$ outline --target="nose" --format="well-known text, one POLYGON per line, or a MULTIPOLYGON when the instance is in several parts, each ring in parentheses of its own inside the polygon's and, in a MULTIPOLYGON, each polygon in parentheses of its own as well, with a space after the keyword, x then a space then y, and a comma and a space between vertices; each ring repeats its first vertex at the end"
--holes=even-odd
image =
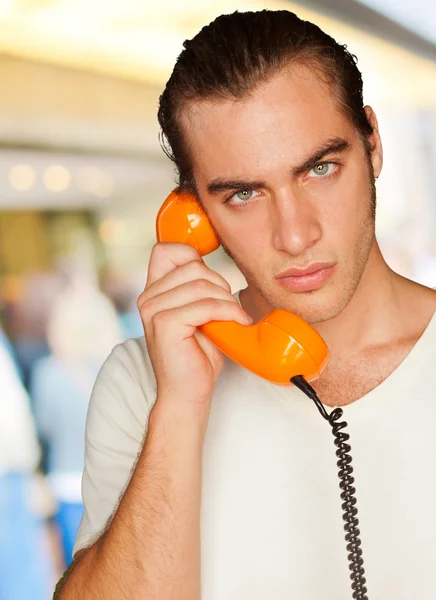
POLYGON ((321 237, 322 231, 316 209, 308 196, 303 190, 285 189, 276 194, 274 208, 275 213, 273 219, 274 224, 273 231, 273 244, 276 249, 286 251, 289 255, 298 256, 303 254, 308 250, 315 246, 321 237))

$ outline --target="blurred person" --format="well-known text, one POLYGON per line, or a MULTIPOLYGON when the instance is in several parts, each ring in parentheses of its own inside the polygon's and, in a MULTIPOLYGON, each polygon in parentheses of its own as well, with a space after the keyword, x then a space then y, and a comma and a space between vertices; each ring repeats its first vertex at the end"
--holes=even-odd
POLYGON ((6 346, 4 333, 0 330, 0 521, 0 600, 47 600, 52 586, 52 570, 43 521, 35 506, 35 470, 38 464, 40 452, 28 397, 6 346))
POLYGON ((56 503, 55 520, 60 536, 65 566, 71 562, 73 544, 83 510, 81 495, 81 476, 84 465, 84 432, 89 399, 97 373, 111 348, 124 339, 119 326, 116 312, 111 302, 88 280, 77 277, 60 293, 48 318, 47 333, 50 355, 38 360, 34 365, 31 377, 30 387, 38 433, 47 453, 46 466, 48 481, 56 503))
MULTIPOLYGON (((185 44, 160 100, 158 116, 167 150, 178 166, 180 191, 192 193, 204 208, 222 244, 245 277, 248 285, 234 296, 227 282, 207 266, 194 247, 173 243, 156 243, 152 252, 145 289, 138 299, 145 337, 116 346, 99 373, 89 408, 83 491, 85 510, 75 545, 75 561, 56 589, 60 600, 142 598, 149 600, 342 600, 370 598, 404 600, 436 598, 436 515, 434 362, 436 357, 436 292, 399 275, 387 266, 375 235, 376 179, 382 170, 383 150, 374 109, 364 105, 362 77, 352 54, 320 28, 288 11, 265 11, 221 15, 185 44), (347 457, 337 463, 330 425, 296 386, 275 385, 228 359, 196 327, 215 320, 250 325, 277 308, 289 310, 314 326, 330 349, 330 363, 312 385, 328 415, 333 407, 343 407, 351 439, 359 511, 357 520, 347 457), (339 465, 344 471, 343 503, 348 513, 349 569, 337 477, 339 465), (360 570, 359 524, 367 575, 360 570)), ((346 448, 344 437, 337 452, 346 448)))
POLYGON ((9 303, 7 309, 8 327, 14 347, 17 360, 22 371, 24 385, 28 389, 30 376, 34 363, 40 358, 49 354, 49 349, 46 338, 47 322, 51 309, 57 295, 61 290, 65 283, 60 273, 53 271, 31 273, 23 277, 21 295, 13 302, 9 303))
POLYGON ((124 336, 125 340, 143 336, 143 331, 142 322, 136 304, 136 300, 138 292, 132 278, 127 274, 113 268, 103 270, 101 278, 101 289, 113 302, 117 310, 120 319, 120 323, 124 336))
POLYGON ((17 374, 20 378, 20 380, 23 380, 23 375, 20 364, 17 359, 16 353, 12 343, 11 343, 9 339, 4 332, 0 326, 0 344, 8 353, 12 361, 15 368, 17 374))

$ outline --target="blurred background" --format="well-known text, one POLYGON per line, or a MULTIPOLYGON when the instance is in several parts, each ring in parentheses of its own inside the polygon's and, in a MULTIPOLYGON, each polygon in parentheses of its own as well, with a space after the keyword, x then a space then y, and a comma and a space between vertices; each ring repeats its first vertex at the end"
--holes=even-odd
MULTIPOLYGON (((327 0, 300 3, 220 0, 219 7, 211 0, 91 0, 0 0, 0 303, 0 600, 47 600, 52 597, 54 585, 71 560, 72 545, 81 515, 80 480, 83 466, 84 430, 89 394, 100 366, 115 344, 143 334, 134 302, 144 286, 149 255, 154 241, 154 220, 159 205, 174 186, 174 169, 158 145, 157 102, 183 43, 219 13, 267 8, 292 10, 321 26, 358 56, 364 79, 365 102, 373 106, 378 116, 385 153, 385 165, 378 183, 377 237, 389 264, 401 274, 432 287, 436 284, 436 132, 436 4, 431 0, 327 0)), ((217 250, 205 262, 228 278, 234 292, 243 285, 243 279, 223 252, 217 250)))

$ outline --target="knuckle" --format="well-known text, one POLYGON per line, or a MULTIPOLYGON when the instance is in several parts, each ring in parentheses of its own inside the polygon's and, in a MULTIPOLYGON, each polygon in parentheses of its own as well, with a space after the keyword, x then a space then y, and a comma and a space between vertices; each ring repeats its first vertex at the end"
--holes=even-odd
POLYGON ((199 262, 199 258, 201 262, 201 257, 199 253, 195 247, 188 244, 183 244, 183 246, 185 250, 186 256, 193 256, 192 260, 197 260, 195 261, 199 262))
POLYGON ((136 303, 137 308, 138 308, 140 312, 142 308, 147 302, 147 289, 143 291, 139 296, 136 303))
POLYGON ((195 290, 201 292, 210 292, 213 285, 209 280, 202 278, 203 279, 198 279, 193 282, 192 284, 195 290))
POLYGON ((184 243, 172 242, 156 242, 152 248, 151 254, 157 254, 160 256, 166 256, 174 254, 176 252, 180 254, 181 253, 188 259, 193 260, 197 260, 201 257, 197 250, 192 246, 184 243))
POLYGON ((150 263, 159 263, 167 257, 174 254, 174 244, 167 242, 156 242, 152 248, 150 256, 150 263))
POLYGON ((216 298, 207 298, 204 300, 205 306, 206 306, 208 310, 216 311, 220 309, 222 306, 222 301, 216 298))
POLYGON ((234 315, 243 316, 245 319, 245 313, 244 309, 240 306, 238 302, 237 301, 231 303, 231 307, 230 309, 234 315))
POLYGON ((142 306, 146 300, 146 295, 144 290, 138 297, 136 303, 137 308, 138 308, 140 311, 142 306))
POLYGON ((222 286, 226 291, 231 292, 231 288, 229 284, 225 278, 223 276, 216 272, 214 272, 217 278, 218 286, 219 284, 221 288, 222 286))
POLYGON ((151 298, 147 299, 143 299, 143 302, 139 310, 141 317, 143 321, 149 321, 156 312, 157 308, 156 306, 157 304, 156 298, 151 298))
POLYGON ((151 321, 154 328, 161 328, 164 324, 168 322, 171 317, 171 315, 170 311, 164 310, 163 311, 156 313, 151 317, 151 321))
POLYGON ((227 291, 231 292, 231 287, 227 280, 221 275, 217 273, 217 275, 221 284, 224 286, 227 291))
POLYGON ((197 260, 193 260, 189 262, 189 275, 199 280, 200 276, 204 276, 205 268, 206 270, 205 264, 197 260))
POLYGON ((147 322, 149 319, 149 306, 147 302, 145 302, 140 306, 139 311, 141 318, 141 319, 143 322, 147 322))
POLYGON ((161 242, 158 242, 153 245, 150 255, 150 261, 154 259, 155 259, 155 257, 163 252, 164 252, 165 244, 161 242))

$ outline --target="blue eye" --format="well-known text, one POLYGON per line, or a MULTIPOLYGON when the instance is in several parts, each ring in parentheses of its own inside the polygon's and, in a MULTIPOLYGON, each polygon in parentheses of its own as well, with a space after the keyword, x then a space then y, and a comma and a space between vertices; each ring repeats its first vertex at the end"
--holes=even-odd
POLYGON ((310 172, 311 173, 316 177, 321 177, 323 176, 332 174, 333 167, 335 166, 334 163, 328 162, 324 163, 321 163, 315 166, 310 172))
POLYGON ((257 196, 259 193, 254 190, 250 189, 245 189, 237 192, 232 195, 228 200, 229 204, 238 205, 242 205, 257 196))
POLYGON ((238 192, 233 196, 235 196, 240 200, 247 200, 251 199, 253 192, 253 190, 243 190, 238 192))

